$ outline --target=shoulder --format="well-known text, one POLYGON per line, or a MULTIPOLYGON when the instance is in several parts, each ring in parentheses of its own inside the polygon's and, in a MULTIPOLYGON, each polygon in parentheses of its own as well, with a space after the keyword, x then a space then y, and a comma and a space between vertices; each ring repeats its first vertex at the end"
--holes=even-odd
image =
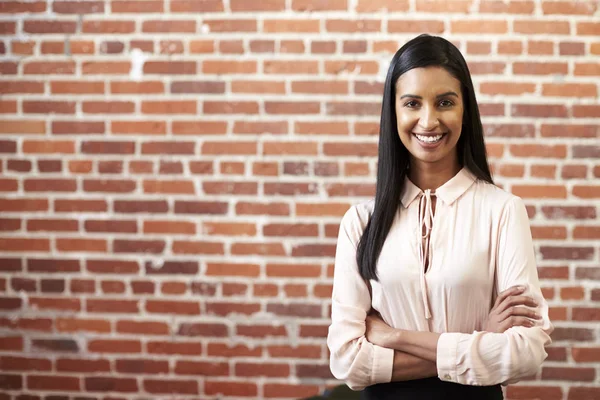
POLYGON ((474 195, 477 197, 477 201, 481 206, 482 209, 487 209, 494 215, 502 219, 515 215, 528 217, 525 204, 522 198, 495 185, 478 179, 474 184, 476 191, 474 195))
POLYGON ((524 206, 524 202, 520 197, 497 186, 481 180, 477 180, 474 185, 476 190, 475 196, 483 203, 490 206, 499 211, 504 211, 507 207, 524 206))
POLYGON ((355 238, 360 238, 373 212, 375 202, 374 198, 351 206, 346 212, 343 217, 340 225, 349 235, 355 238))

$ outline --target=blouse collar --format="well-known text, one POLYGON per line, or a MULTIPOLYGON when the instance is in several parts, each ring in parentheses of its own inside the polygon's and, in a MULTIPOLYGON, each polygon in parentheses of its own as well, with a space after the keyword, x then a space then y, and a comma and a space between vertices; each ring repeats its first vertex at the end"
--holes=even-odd
MULTIPOLYGON (((445 204, 450 205, 462 195, 466 192, 476 179, 476 177, 464 166, 456 175, 435 190, 436 197, 442 200, 445 204)), ((423 191, 418 187, 406 176, 405 179, 403 192, 401 196, 401 202, 404 208, 408 208, 409 206, 423 191)))

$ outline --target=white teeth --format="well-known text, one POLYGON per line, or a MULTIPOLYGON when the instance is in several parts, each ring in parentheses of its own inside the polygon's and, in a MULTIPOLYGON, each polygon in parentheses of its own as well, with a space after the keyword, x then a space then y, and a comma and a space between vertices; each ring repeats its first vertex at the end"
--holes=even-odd
POLYGON ((430 136, 426 136, 415 134, 415 135, 420 141, 428 143, 435 143, 439 141, 442 137, 443 135, 430 136))

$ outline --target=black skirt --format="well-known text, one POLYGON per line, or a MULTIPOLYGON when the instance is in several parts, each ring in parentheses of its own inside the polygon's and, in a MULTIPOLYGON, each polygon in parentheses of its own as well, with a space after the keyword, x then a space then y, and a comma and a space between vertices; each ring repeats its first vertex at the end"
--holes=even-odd
POLYGON ((502 400, 503 396, 501 385, 487 386, 477 386, 463 385, 451 382, 443 381, 436 377, 422 379, 378 384, 367 387, 362 391, 361 399, 366 400, 471 400, 502 400))

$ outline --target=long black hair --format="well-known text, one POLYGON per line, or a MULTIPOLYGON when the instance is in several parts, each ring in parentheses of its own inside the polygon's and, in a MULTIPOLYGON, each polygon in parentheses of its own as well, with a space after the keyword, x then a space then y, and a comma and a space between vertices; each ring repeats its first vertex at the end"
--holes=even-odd
POLYGON ((357 247, 356 259, 361 276, 366 280, 371 279, 378 280, 376 268, 377 260, 399 207, 400 197, 409 165, 409 152, 399 138, 395 108, 396 92, 396 84, 399 77, 410 69, 434 66, 441 67, 461 82, 461 87, 464 106, 462 132, 457 144, 458 159, 461 166, 465 166, 479 179, 493 184, 487 158, 482 125, 473 85, 467 64, 459 50, 451 43, 443 38, 423 34, 409 41, 398 50, 392 58, 385 82, 380 123, 376 190, 374 210, 367 224, 357 247))

